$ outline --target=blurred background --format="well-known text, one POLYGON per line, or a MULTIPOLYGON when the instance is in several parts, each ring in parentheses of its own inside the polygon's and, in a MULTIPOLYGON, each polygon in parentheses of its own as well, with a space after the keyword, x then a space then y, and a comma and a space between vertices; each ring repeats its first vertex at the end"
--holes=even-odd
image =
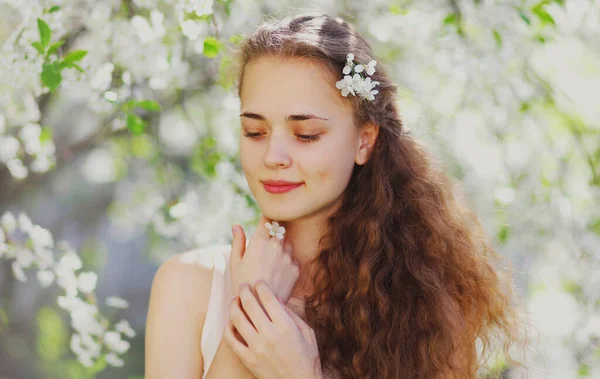
POLYGON ((399 88, 399 106, 406 125, 447 168, 449 175, 461 186, 500 253, 514 265, 515 290, 525 306, 534 334, 528 373, 510 367, 500 354, 488 366, 511 378, 600 378, 600 1, 594 0, 338 0, 306 1, 276 0, 0 0, 0 379, 73 378, 144 378, 144 330, 151 284, 157 269, 169 256, 191 249, 230 241, 230 224, 239 223, 250 233, 258 214, 238 161, 239 103, 232 86, 231 48, 266 18, 319 10, 353 23, 365 37, 399 88))

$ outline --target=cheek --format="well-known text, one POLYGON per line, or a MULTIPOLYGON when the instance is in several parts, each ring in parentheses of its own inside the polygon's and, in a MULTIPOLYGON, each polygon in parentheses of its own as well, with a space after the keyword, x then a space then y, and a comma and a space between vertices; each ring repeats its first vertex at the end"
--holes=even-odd
POLYGON ((310 162, 304 162, 310 164, 304 168, 315 178, 316 183, 326 183, 330 186, 345 186, 350 178, 354 164, 354 153, 348 144, 337 146, 330 146, 326 147, 318 154, 311 155, 310 162))

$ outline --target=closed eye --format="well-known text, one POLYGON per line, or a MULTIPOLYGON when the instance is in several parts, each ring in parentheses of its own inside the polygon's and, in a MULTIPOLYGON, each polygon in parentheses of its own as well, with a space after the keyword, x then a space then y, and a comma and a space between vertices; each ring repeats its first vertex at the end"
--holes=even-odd
MULTIPOLYGON (((297 134, 296 136, 298 137, 300 141, 304 143, 308 143, 313 142, 319 139, 320 139, 320 135, 303 135, 297 134)), ((248 138, 255 139, 256 139, 263 133, 245 133, 244 136, 248 138)))

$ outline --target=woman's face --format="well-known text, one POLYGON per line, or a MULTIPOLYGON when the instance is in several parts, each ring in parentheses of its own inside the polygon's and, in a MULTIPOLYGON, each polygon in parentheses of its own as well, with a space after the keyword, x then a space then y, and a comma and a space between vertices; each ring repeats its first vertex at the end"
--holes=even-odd
POLYGON ((355 163, 364 164, 364 152, 361 146, 364 141, 362 133, 354 126, 351 107, 344 105, 342 96, 335 86, 337 79, 317 63, 300 58, 285 60, 265 56, 255 59, 246 65, 241 93, 241 117, 240 156, 243 170, 252 192, 265 217, 280 221, 289 221, 335 210, 348 183, 355 163), (262 183, 266 180, 281 180, 303 184, 285 193, 269 193, 262 183))

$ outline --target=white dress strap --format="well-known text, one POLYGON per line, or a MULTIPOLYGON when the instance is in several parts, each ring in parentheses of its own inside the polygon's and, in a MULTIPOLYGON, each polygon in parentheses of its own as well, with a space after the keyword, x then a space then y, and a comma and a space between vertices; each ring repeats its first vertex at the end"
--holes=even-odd
POLYGON ((204 368, 202 378, 204 379, 213 360, 223 335, 224 328, 229 318, 229 307, 231 296, 231 291, 229 277, 228 273, 229 269, 229 258, 232 245, 228 245, 219 245, 214 247, 214 251, 211 252, 213 256, 213 274, 206 316, 202 331, 201 344, 201 350, 203 357, 203 364, 204 368))

